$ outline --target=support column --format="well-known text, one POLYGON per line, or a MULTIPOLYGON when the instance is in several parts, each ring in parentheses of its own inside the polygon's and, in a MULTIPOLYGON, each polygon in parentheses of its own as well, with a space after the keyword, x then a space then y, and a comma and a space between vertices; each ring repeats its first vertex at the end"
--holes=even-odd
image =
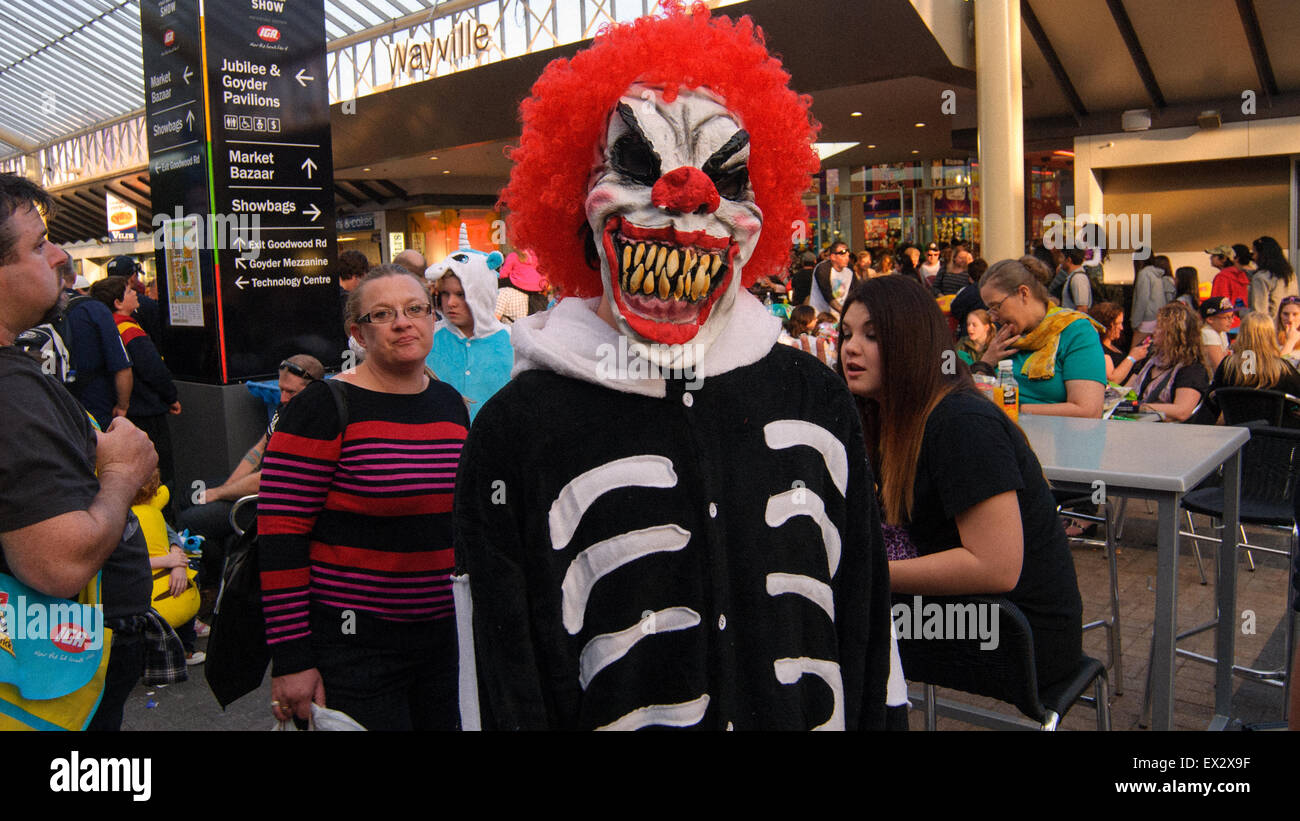
POLYGON ((982 257, 992 262, 1025 254, 1024 224, 1025 209, 1021 51, 1021 21, 1019 0, 981 0, 975 6, 976 75, 978 148, 980 168, 982 257))

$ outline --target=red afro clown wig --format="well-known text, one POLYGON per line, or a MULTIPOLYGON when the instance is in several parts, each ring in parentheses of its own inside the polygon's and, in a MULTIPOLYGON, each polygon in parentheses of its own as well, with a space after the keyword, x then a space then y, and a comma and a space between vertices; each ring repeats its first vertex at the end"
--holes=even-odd
POLYGON ((756 203, 763 213, 765 227, 743 272, 742 285, 748 287, 759 277, 777 272, 787 263, 792 226, 805 217, 801 199, 820 163, 811 146, 819 126, 809 115, 811 99, 788 88, 789 75, 767 50, 762 33, 747 16, 736 21, 711 15, 701 3, 686 11, 673 2, 663 18, 647 17, 608 28, 587 48, 568 60, 558 59, 548 65, 521 106, 522 137, 510 156, 514 164, 508 186, 501 193, 501 204, 510 209, 509 226, 512 243, 535 251, 540 271, 567 296, 597 296, 603 293, 598 270, 593 269, 583 245, 586 226, 584 203, 591 173, 616 103, 634 82, 663 86, 670 101, 681 88, 705 87, 720 96, 750 134, 749 175, 756 203))

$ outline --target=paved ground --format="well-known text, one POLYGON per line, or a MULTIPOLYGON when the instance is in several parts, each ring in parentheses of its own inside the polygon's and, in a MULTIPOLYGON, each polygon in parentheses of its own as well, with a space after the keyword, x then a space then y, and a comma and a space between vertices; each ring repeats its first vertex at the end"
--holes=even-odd
MULTIPOLYGON (((1153 623, 1155 560, 1155 522, 1144 502, 1131 502, 1119 559, 1124 671, 1124 693, 1111 699, 1114 730, 1137 730, 1153 623)), ((126 730, 265 730, 271 728, 269 677, 258 692, 249 694, 222 712, 208 689, 201 666, 190 668, 191 679, 185 683, 162 687, 138 686, 127 705, 124 722, 126 730)), ((1288 574, 1283 559, 1256 553, 1257 571, 1248 573, 1243 556, 1238 585, 1238 610, 1254 610, 1257 630, 1253 635, 1237 634, 1237 661, 1263 670, 1280 667, 1283 656, 1281 618, 1285 609, 1288 574)), ((1213 714, 1213 667, 1181 658, 1177 661, 1175 719, 1176 729, 1204 729, 1213 714)), ((1179 570, 1178 623, 1180 630, 1206 621, 1214 613, 1213 585, 1202 586, 1186 539, 1179 570)), ((1101 550, 1075 546, 1074 554, 1087 620, 1109 612, 1106 563, 1101 550)), ((1233 716, 1246 723, 1280 721, 1282 713, 1282 690, 1238 678, 1233 701, 1233 716)), ((1067 715, 1062 728, 1087 730, 1095 726, 1092 710, 1080 705, 1067 715)), ((1105 633, 1099 629, 1084 634, 1084 651, 1104 661, 1107 657, 1105 633)), ((1179 645, 1213 655, 1212 630, 1179 645)), ((981 704, 992 709, 1015 710, 997 702, 942 690, 941 696, 981 704)), ((1286 538, 1252 528, 1250 539, 1285 548, 1286 538)), ((939 729, 964 729, 970 726, 954 720, 939 718, 939 729)), ((1213 548, 1204 550, 1208 575, 1213 579, 1213 548)), ((912 728, 924 729, 921 711, 912 712, 912 728)))
MULTIPOLYGON (((1121 629, 1124 680, 1123 694, 1116 697, 1112 681, 1112 729, 1134 730, 1138 728, 1154 620, 1156 560, 1155 516, 1142 501, 1131 500, 1118 558, 1120 581, 1121 629)), ((1236 664, 1267 670, 1281 668, 1284 658, 1283 618, 1290 575, 1284 558, 1255 552, 1256 571, 1250 572, 1243 554, 1238 571, 1236 664), (1243 634, 1241 614, 1249 609, 1255 612, 1255 634, 1243 634)), ((1213 715, 1215 667, 1178 656, 1175 680, 1175 730, 1205 729, 1213 715)), ((1184 538, 1179 563, 1177 627, 1181 631, 1204 623, 1214 616, 1214 545, 1201 547, 1210 584, 1201 586, 1189 539, 1184 538)), ((1084 607, 1085 622, 1109 614, 1108 572, 1103 550, 1075 545, 1073 551, 1084 607)), ((1282 689, 1236 677, 1231 711, 1236 725, 1282 721, 1283 698, 1282 689)), ((1095 715, 1089 706, 1079 704, 1066 716, 1061 729, 1095 730, 1095 715)), ((1105 662, 1109 658, 1104 628, 1084 633, 1084 652, 1105 662)), ((1247 536, 1254 542, 1285 549, 1290 537, 1273 531, 1249 527, 1247 536)), ((1015 713, 1014 706, 940 689, 940 697, 1015 713)), ((1178 646, 1214 656, 1214 630, 1181 641, 1178 646)), ((971 724, 939 717, 938 729, 971 729, 971 724)), ((911 728, 924 729, 923 712, 912 711, 911 728)), ((1199 531, 1208 521, 1197 516, 1199 531)))

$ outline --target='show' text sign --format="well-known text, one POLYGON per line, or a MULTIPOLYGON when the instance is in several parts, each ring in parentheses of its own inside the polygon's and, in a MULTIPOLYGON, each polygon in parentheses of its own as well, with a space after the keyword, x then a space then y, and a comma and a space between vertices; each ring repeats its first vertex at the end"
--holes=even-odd
POLYGON ((323 0, 210 0, 204 5, 207 40, 207 85, 211 122, 213 200, 216 212, 227 216, 234 236, 218 254, 227 353, 232 376, 270 374, 285 355, 309 352, 328 364, 339 363, 344 345, 338 283, 333 272, 336 249, 323 0))

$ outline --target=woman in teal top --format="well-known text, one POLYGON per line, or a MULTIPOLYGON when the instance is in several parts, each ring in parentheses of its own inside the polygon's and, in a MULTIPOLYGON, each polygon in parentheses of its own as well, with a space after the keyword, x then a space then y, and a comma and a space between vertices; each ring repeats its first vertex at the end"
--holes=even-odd
POLYGON ((1106 378, 1104 357, 1094 321, 1085 314, 1064 310, 1050 303, 1046 290, 1027 268, 1017 260, 1003 260, 990 267, 980 281, 981 296, 990 314, 1001 326, 980 361, 995 370, 998 360, 1012 359, 1014 376, 1020 385, 1021 413, 1098 418, 1102 415, 1106 378))

